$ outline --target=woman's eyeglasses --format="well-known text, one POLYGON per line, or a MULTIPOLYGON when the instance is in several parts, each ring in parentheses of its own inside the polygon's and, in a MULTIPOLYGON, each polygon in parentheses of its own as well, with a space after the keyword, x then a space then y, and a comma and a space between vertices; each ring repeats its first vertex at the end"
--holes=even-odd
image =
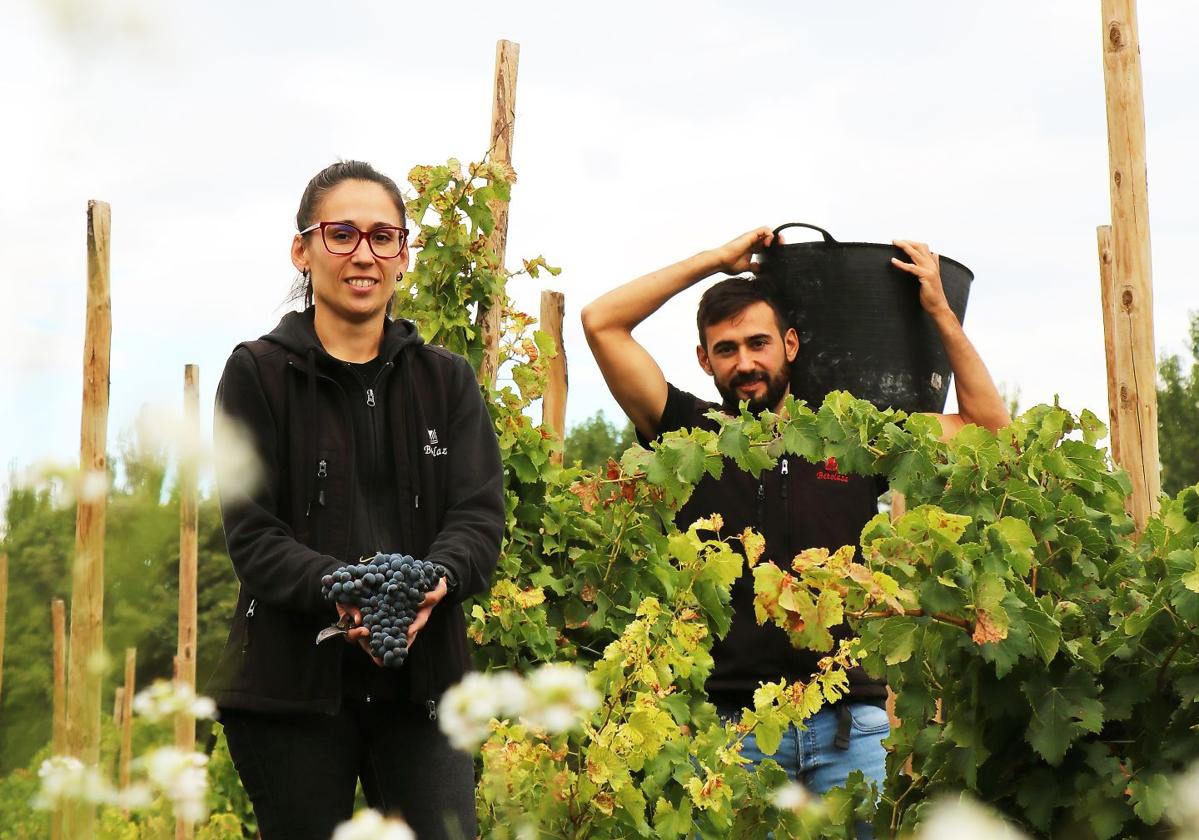
POLYGON ((345 256, 354 253, 362 239, 366 238, 371 252, 380 259, 387 259, 399 257, 408 236, 408 229, 394 226, 381 226, 365 232, 350 224, 343 222, 318 222, 299 232, 302 235, 320 229, 325 247, 332 255, 345 256))

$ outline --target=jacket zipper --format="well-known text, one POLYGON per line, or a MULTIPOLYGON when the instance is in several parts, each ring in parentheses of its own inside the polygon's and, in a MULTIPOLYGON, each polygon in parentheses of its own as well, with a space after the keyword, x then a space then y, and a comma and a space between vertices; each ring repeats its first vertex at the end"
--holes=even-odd
POLYGON ((245 614, 246 620, 245 630, 243 640, 242 653, 245 654, 248 649, 250 620, 254 618, 256 607, 256 599, 252 597, 245 614))
POLYGON ((785 556, 789 558, 793 555, 791 532, 791 522, 789 500, 789 463, 787 458, 782 458, 780 464, 780 494, 784 504, 784 510, 785 556))
POLYGON ((328 463, 326 459, 321 459, 318 464, 317 474, 318 484, 318 490, 317 501, 320 507, 326 507, 326 501, 324 485, 324 480, 328 475, 328 463))
MULTIPOLYGON (((377 463, 379 450, 378 441, 378 421, 374 412, 370 412, 368 419, 370 427, 370 444, 371 448, 368 454, 368 462, 377 463)), ((369 386, 364 385, 366 397, 366 405, 370 408, 374 408, 377 404, 375 389, 381 377, 393 364, 389 361, 384 364, 375 375, 369 386)), ((366 513, 369 537, 376 550, 385 550, 384 546, 379 545, 372 508, 369 504, 366 513)), ((378 487, 372 486, 371 491, 375 491, 378 487)), ((378 482, 371 482, 374 486, 378 482)), ((368 498, 373 494, 368 493, 368 498)))

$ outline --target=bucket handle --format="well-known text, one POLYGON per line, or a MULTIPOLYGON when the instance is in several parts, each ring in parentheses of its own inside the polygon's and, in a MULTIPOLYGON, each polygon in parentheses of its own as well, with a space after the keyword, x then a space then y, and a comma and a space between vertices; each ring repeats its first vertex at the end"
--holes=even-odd
POLYGON ((828 243, 836 244, 836 241, 829 232, 817 226, 806 223, 788 223, 776 228, 773 232, 774 237, 773 245, 779 245, 778 236, 780 232, 788 228, 797 227, 807 228, 818 232, 822 235, 825 242, 828 243))

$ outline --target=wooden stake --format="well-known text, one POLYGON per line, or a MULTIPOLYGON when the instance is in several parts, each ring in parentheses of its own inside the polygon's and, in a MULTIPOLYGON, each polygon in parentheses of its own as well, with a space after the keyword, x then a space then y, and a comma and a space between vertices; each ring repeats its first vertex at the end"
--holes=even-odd
POLYGON ((2 703, 3 695, 2 691, 3 683, 3 670, 5 647, 7 599, 8 591, 8 553, 0 553, 0 703, 2 703))
MULTIPOLYGON (((199 448, 200 431, 199 408, 199 377, 197 365, 189 364, 184 369, 184 423, 186 439, 183 446, 183 456, 180 460, 180 534, 178 644, 175 660, 175 682, 195 690, 197 618, 198 496, 195 454, 199 448)), ((191 752, 195 745, 195 720, 189 713, 181 712, 175 716, 175 745, 181 750, 191 752)), ((186 840, 193 836, 193 823, 177 818, 176 825, 176 840, 186 840)))
POLYGON ((132 759, 133 701, 136 689, 136 647, 128 647, 125 654, 124 685, 122 691, 123 708, 121 718, 121 734, 118 776, 119 784, 122 789, 128 787, 130 776, 130 767, 132 759))
MULTIPOLYGON (((65 604, 62 599, 56 598, 51 600, 52 648, 52 680, 53 684, 52 707, 52 755, 64 755, 66 751, 66 629, 65 604)), ((61 840, 63 826, 63 816, 61 811, 54 811, 51 815, 51 840, 61 840)))
MULTIPOLYGON (((499 40, 496 47, 495 76, 491 127, 490 160, 511 166, 511 156, 515 115, 515 98, 519 45, 506 40, 499 40)), ((480 306, 476 320, 480 328, 484 343, 484 354, 478 374, 480 383, 489 388, 494 386, 499 363, 498 359, 502 300, 493 300, 486 307, 480 306)), ((498 266, 502 269, 505 263, 508 220, 508 202, 495 201, 488 204, 496 221, 488 245, 496 254, 498 266)))
MULTIPOLYGON (((80 490, 77 506, 70 635, 69 674, 67 697, 67 752, 87 765, 98 765, 99 758, 103 625, 104 543, 107 493, 97 481, 107 482, 106 441, 109 399, 111 326, 109 266, 110 208, 105 202, 89 201, 87 246, 88 280, 85 336, 80 461, 80 490)), ((67 836, 89 840, 94 832, 95 808, 83 805, 68 809, 63 827, 67 836)))
POLYGON ((1109 437, 1112 461, 1116 464, 1123 464, 1119 448, 1121 436, 1118 430, 1120 418, 1119 383, 1132 377, 1132 371, 1119 372, 1117 365, 1121 357, 1116 352, 1116 323, 1119 311, 1112 275, 1112 230, 1110 225, 1103 225, 1096 228, 1100 276, 1101 301, 1104 333, 1109 415, 1109 437))
POLYGON ((1159 506, 1160 480, 1156 396, 1157 373, 1153 323, 1152 274, 1148 210, 1144 110, 1135 0, 1102 0, 1103 28, 1103 59, 1107 109, 1112 227, 1112 265, 1111 296, 1116 303, 1113 334, 1117 387, 1118 422, 1114 424, 1120 439, 1114 450, 1119 452, 1121 465, 1127 470, 1133 486, 1132 513, 1139 531, 1159 506))
POLYGON ((553 462, 562 464, 565 429, 565 417, 568 388, 567 362, 563 340, 563 325, 565 306, 564 294, 556 291, 542 290, 540 301, 540 329, 553 339, 558 354, 550 363, 548 380, 542 403, 542 423, 554 431, 559 448, 553 455, 553 462))
POLYGON ((52 706, 52 751, 54 755, 64 755, 67 747, 66 734, 66 631, 65 602, 59 598, 51 600, 53 693, 52 706))

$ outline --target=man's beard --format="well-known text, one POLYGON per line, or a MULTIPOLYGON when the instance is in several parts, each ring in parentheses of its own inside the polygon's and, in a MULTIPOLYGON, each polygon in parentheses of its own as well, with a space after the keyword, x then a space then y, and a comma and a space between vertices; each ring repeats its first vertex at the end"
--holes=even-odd
POLYGON ((787 391, 789 384, 788 368, 784 366, 772 376, 764 371, 757 371, 735 374, 725 386, 716 381, 716 387, 722 398, 723 407, 727 412, 737 414, 742 397, 737 394, 737 388, 758 381, 766 382, 767 386, 765 392, 760 396, 751 397, 748 401, 748 409, 755 414, 765 410, 773 410, 783 398, 787 391))

